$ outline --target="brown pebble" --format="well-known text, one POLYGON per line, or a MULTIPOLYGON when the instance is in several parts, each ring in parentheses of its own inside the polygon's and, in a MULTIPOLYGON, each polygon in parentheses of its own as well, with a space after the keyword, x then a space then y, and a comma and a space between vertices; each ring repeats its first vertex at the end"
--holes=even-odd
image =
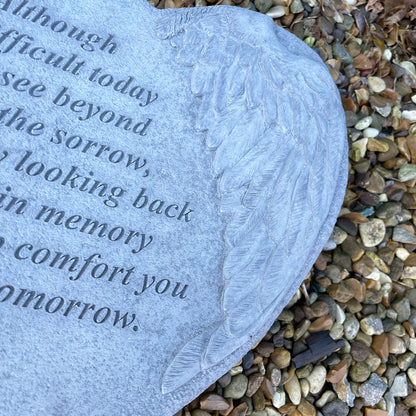
POLYGON ((412 325, 407 321, 406 321, 402 323, 402 324, 408 334, 411 338, 415 338, 415 331, 412 325))
POLYGON ((230 414, 229 416, 246 416, 249 409, 247 403, 242 403, 236 407, 230 414))
POLYGON ((253 396, 252 395, 253 406, 256 411, 260 411, 264 410, 265 406, 265 402, 266 402, 264 394, 262 391, 263 390, 257 390, 253 396))
POLYGON ((276 348, 270 357, 271 361, 275 364, 278 369, 282 369, 288 367, 290 363, 291 359, 291 355, 289 351, 288 351, 283 348, 276 348))
POLYGON ((257 346, 256 350, 261 356, 265 357, 269 357, 272 352, 274 351, 274 347, 273 343, 269 342, 259 342, 261 343, 257 346))
POLYGON ((348 364, 346 360, 343 360, 333 366, 329 371, 327 375, 327 381, 335 384, 339 382, 343 379, 346 374, 348 370, 348 364))
POLYGON ((412 408, 416 407, 416 391, 413 392, 405 398, 403 402, 407 407, 412 408))
POLYGON ((308 329, 308 330, 311 334, 324 331, 329 330, 332 328, 333 324, 333 320, 331 316, 327 315, 319 318, 312 322, 308 329))
POLYGON ((334 299, 334 300, 338 302, 345 303, 347 302, 354 297, 354 293, 343 283, 342 282, 339 284, 332 284, 327 287, 327 291, 330 297, 334 299))
POLYGON ((382 409, 365 408, 365 416, 388 416, 389 412, 388 411, 380 410, 382 409))
POLYGON ((313 317, 317 317, 317 318, 328 314, 329 310, 329 307, 327 303, 323 301, 316 301, 310 307, 313 313, 313 317))
POLYGON ((353 270, 357 273, 365 277, 369 275, 373 272, 375 268, 375 264, 374 263, 368 256, 364 255, 359 261, 353 264, 353 270))
POLYGON ((371 347, 381 359, 386 360, 388 359, 389 353, 389 343, 387 335, 384 333, 382 334, 373 336, 373 339, 371 347))
POLYGON ((317 270, 322 271, 323 271, 326 269, 328 261, 328 258, 321 253, 318 258, 315 262, 314 266, 317 270))
POLYGON ((273 386, 270 380, 266 378, 265 377, 261 385, 261 389, 263 392, 265 397, 270 400, 273 400, 273 398, 275 391, 273 386))
POLYGON ((373 64, 369 58, 362 54, 360 54, 353 59, 353 64, 356 69, 363 70, 373 69, 373 64))
POLYGON ((219 395, 218 394, 210 393, 210 394, 202 396, 200 402, 200 409, 205 410, 213 411, 216 410, 225 410, 229 409, 230 406, 228 401, 219 395))
POLYGON ((316 414, 316 410, 314 406, 306 400, 302 399, 301 403, 298 405, 297 410, 303 416, 315 416, 316 414))
POLYGON ((248 397, 252 397, 257 391, 260 387, 264 379, 263 375, 259 373, 258 373, 250 375, 248 381, 248 385, 246 393, 247 398, 248 397))
POLYGON ((361 311, 363 307, 363 305, 357 300, 353 298, 354 299, 349 300, 346 305, 346 310, 349 312, 354 314, 361 311))
POLYGON ((232 398, 228 398, 226 399, 229 404, 229 408, 225 410, 219 411, 219 414, 222 416, 230 416, 230 415, 234 408, 233 400, 232 398))
POLYGON ((396 402, 395 412, 394 415, 397 416, 409 416, 409 411, 404 404, 399 402, 399 403, 396 402))
POLYGON ((294 404, 290 403, 286 403, 283 407, 282 405, 278 410, 280 410, 278 411, 286 415, 294 415, 292 414, 296 411, 296 407, 294 404))

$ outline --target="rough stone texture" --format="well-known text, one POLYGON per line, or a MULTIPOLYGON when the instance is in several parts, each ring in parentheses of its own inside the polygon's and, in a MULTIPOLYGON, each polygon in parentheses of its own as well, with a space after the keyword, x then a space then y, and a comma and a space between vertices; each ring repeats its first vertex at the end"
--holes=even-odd
POLYGON ((322 412, 324 416, 347 416, 349 412, 349 408, 348 405, 340 400, 335 400, 327 404, 322 408, 322 412))
POLYGON ((369 380, 362 384, 358 389, 360 396, 364 398, 369 405, 372 406, 378 403, 387 389, 387 385, 377 374, 372 374, 369 379, 369 380))
MULTIPOLYGON (((238 361, 266 331, 301 284, 330 235, 344 196, 347 172, 344 115, 335 83, 317 54, 297 38, 276 26, 270 18, 238 8, 215 8, 160 11, 141 1, 42 0, 51 21, 60 22, 59 31, 22 18, 24 10, 14 13, 18 0, 0 10, 1 31, 15 30, 38 48, 39 59, 18 52, 24 41, 6 52, 14 33, 0 44, 2 71, 11 71, 15 80, 28 78, 33 85, 46 85, 44 90, 21 91, 25 83, 0 86, 1 108, 12 108, 0 123, 0 196, 3 206, 14 196, 28 200, 24 212, 0 209, 0 316, 2 372, 0 414, 21 416, 72 413, 103 416, 127 414, 170 416, 199 394, 238 361), (99 36, 95 43, 70 38, 63 22, 99 36), (236 92, 235 68, 252 67, 252 61, 260 62, 244 80, 244 90, 236 92), (64 212, 61 219, 36 218, 43 204, 64 212), (45 62, 46 52, 64 56, 65 65, 53 67, 45 62), (16 302, 21 288, 46 294, 30 301, 30 294, 16 302), (50 262, 57 252, 69 257, 62 267, 50 262), (15 129, 17 116, 28 117, 24 130, 15 129), (45 123, 45 129, 34 131, 33 122, 45 123), (141 162, 128 166, 129 156, 141 162), (17 256, 14 252, 21 244, 27 244, 17 256), (81 228, 88 217, 89 227, 81 228)), ((32 2, 38 13, 41 5, 32 2)))

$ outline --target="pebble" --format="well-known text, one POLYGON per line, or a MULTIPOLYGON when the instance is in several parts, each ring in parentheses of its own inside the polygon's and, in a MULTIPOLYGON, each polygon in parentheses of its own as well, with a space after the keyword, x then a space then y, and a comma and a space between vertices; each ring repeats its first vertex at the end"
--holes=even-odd
POLYGON ((335 323, 332 327, 330 331, 330 335, 335 341, 339 340, 343 337, 344 333, 344 329, 343 325, 339 323, 335 323))
POLYGON ((248 379, 244 374, 240 374, 233 377, 230 384, 224 389, 224 398, 240 399, 243 397, 246 392, 248 384, 248 379))
POLYGON ((414 388, 416 389, 416 369, 414 368, 409 368, 407 371, 407 375, 414 388))
POLYGON ((324 416, 347 416, 349 412, 349 408, 347 404, 342 401, 338 399, 328 403, 322 408, 322 412, 324 416))
POLYGON ((371 371, 367 364, 364 362, 358 362, 354 364, 356 365, 352 365, 349 372, 349 376, 352 381, 356 382, 361 383, 367 380, 370 375, 371 371))
POLYGON ((339 363, 332 366, 328 373, 326 378, 328 382, 335 383, 335 384, 339 382, 343 379, 346 374, 348 370, 348 364, 346 360, 341 360, 339 363))
POLYGON ((388 388, 387 384, 376 374, 371 374, 370 378, 365 382, 358 388, 358 392, 362 398, 364 398, 367 403, 371 406, 373 406, 379 402, 388 388))
POLYGON ((343 377, 345 378, 338 383, 334 385, 334 389, 339 399, 346 403, 349 407, 353 407, 355 398, 356 398, 354 393, 353 393, 351 388, 351 384, 348 382, 347 377, 343 377))
POLYGON ((363 130, 367 128, 372 124, 373 120, 371 116, 368 116, 361 119, 356 123, 354 127, 358 130, 363 130))
POLYGON ((378 77, 368 76, 367 79, 368 83, 370 87, 375 93, 379 93, 385 90, 386 88, 386 84, 384 80, 382 78, 378 77))
POLYGON ((277 369, 281 369, 286 368, 289 366, 291 359, 291 355, 289 351, 283 348, 276 348, 274 352, 272 353, 270 357, 273 363, 276 365, 277 369))
POLYGON ((364 139, 356 140, 356 141, 352 143, 352 151, 356 150, 356 153, 352 153, 357 155, 358 160, 357 160, 353 158, 353 160, 357 161, 365 156, 367 149, 368 138, 362 138, 364 139))
POLYGON ((352 314, 346 314, 346 318, 344 322, 344 330, 345 338, 348 340, 354 340, 360 328, 360 324, 357 318, 352 314))
POLYGON ((263 374, 257 373, 249 376, 248 380, 248 384, 246 394, 247 397, 252 397, 257 391, 260 387, 263 382, 264 378, 263 374))
MULTIPOLYGON (((370 140, 369 139, 367 149, 373 151, 387 151, 388 147, 386 148, 385 144, 377 140, 370 140)), ((364 137, 369 138, 373 138, 373 139, 379 135, 380 131, 377 129, 369 127, 370 128, 366 128, 363 132, 364 137)))
POLYGON ((218 381, 219 385, 223 388, 224 388, 228 385, 229 385, 232 379, 232 377, 230 373, 228 372, 222 376, 218 381))
POLYGON ((348 65, 353 63, 353 58, 350 54, 340 43, 336 42, 333 46, 333 53, 334 55, 339 57, 344 65, 348 65))
POLYGON ((310 393, 315 394, 319 393, 322 389, 326 381, 327 372, 326 371, 325 367, 321 365, 317 365, 312 371, 310 375, 306 378, 309 383, 310 389, 310 393))
POLYGON ((365 408, 365 416, 388 416, 389 414, 389 412, 384 410, 378 409, 369 408, 365 408))
POLYGON ((326 288, 327 292, 331 298, 338 302, 342 303, 346 303, 347 302, 354 297, 354 293, 353 292, 348 286, 341 282, 342 283, 336 284, 332 284, 330 285, 326 288))
POLYGON ((406 346, 403 340, 399 337, 393 334, 390 333, 386 336, 388 336, 389 346, 389 352, 392 354, 402 354, 406 352, 406 346))
POLYGON ((402 275, 402 279, 410 279, 415 280, 416 278, 416 267, 404 267, 402 275))
POLYGON ((414 308, 416 308, 416 288, 414 288, 406 291, 406 296, 409 301, 410 305, 414 308))
POLYGON ((266 410, 266 415, 269 416, 281 416, 281 413, 277 411, 277 410, 272 407, 266 407, 265 412, 266 410))
POLYGON ((197 409, 195 410, 193 410, 191 414, 193 416, 211 416, 211 414, 203 410, 197 409))
POLYGON ((273 396, 273 406, 277 408, 278 409, 286 404, 286 396, 285 392, 279 389, 278 388, 273 396))
POLYGON ((273 0, 254 0, 254 3, 257 9, 260 13, 265 13, 271 9, 273 5, 273 0))
POLYGON ((254 356, 253 352, 251 351, 250 351, 243 357, 242 362, 242 366, 244 370, 247 370, 251 368, 253 364, 254 356))
POLYGON ((379 335, 383 333, 383 325, 381 320, 379 316, 375 314, 372 314, 367 317, 362 319, 360 322, 360 327, 362 331, 366 334, 371 336, 374 335, 379 335))
POLYGON ((308 330, 311 334, 314 333, 321 332, 326 330, 330 330, 333 324, 333 320, 331 316, 330 317, 329 315, 318 318, 311 323, 308 329, 308 330))
POLYGON ((395 397, 406 397, 408 394, 408 390, 407 379, 406 374, 402 373, 396 376, 394 380, 393 384, 390 389, 390 393, 395 397))
POLYGON ((414 363, 415 358, 415 354, 411 352, 408 352, 404 354, 399 356, 397 362, 398 367, 402 370, 405 371, 409 368, 412 363, 414 363))
POLYGON ((301 389, 299 381, 296 375, 293 375, 285 384, 284 386, 285 390, 289 397, 292 403, 296 405, 299 405, 302 397, 301 389))
POLYGON ((385 236, 386 232, 386 228, 383 220, 379 219, 373 219, 367 223, 361 224, 360 223, 359 228, 360 236, 365 247, 374 247, 380 244, 383 240, 385 236))
POLYGON ((348 235, 344 230, 337 226, 335 226, 330 238, 338 245, 342 244, 344 242, 348 235))
POLYGON ((274 19, 277 18, 284 16, 286 13, 286 7, 278 5, 271 8, 266 14, 270 17, 274 19))
POLYGON ((402 112, 402 118, 410 120, 411 122, 415 122, 416 120, 416 110, 408 111, 407 112, 406 110, 402 112))
POLYGON ((407 407, 412 408, 416 408, 416 392, 413 392, 406 397, 403 402, 407 407))
POLYGON ((370 350, 368 346, 362 342, 361 341, 357 341, 352 343, 351 348, 351 354, 354 360, 358 362, 361 362, 366 360, 370 354, 370 350))
POLYGON ((368 366, 371 372, 374 372, 379 369, 379 368, 381 364, 381 359, 375 352, 371 351, 369 356, 365 361, 365 362, 368 366))
POLYGON ((279 386, 282 378, 281 372, 279 369, 275 368, 273 368, 270 375, 270 379, 273 386, 275 387, 279 386))
POLYGON ((405 297, 401 299, 396 301, 391 305, 393 309, 397 312, 397 321, 401 323, 408 320, 411 314, 410 303, 409 298, 405 297))
POLYGON ((300 380, 300 382, 302 395, 303 397, 307 397, 309 393, 310 389, 310 387, 308 381, 305 379, 304 379, 300 380))
POLYGON ((401 166, 398 173, 398 177, 399 181, 404 182, 416 178, 416 165, 414 164, 406 164, 402 166, 401 166))
POLYGON ((303 416, 315 416, 316 414, 316 410, 314 406, 312 404, 305 400, 302 400, 300 404, 297 408, 297 411, 303 416))
POLYGON ((381 359, 386 360, 388 359, 389 351, 389 343, 387 335, 384 332, 383 334, 377 335, 373 337, 372 345, 371 346, 372 348, 377 354, 381 359))
POLYGON ((212 411, 216 410, 220 411, 229 409, 230 405, 227 400, 226 400, 221 396, 217 394, 211 393, 203 397, 202 395, 202 397, 200 401, 200 406, 201 410, 207 410, 212 411))
POLYGON ((300 13, 303 12, 304 8, 303 4, 302 4, 301 0, 293 0, 290 7, 290 12, 294 14, 300 13))
POLYGON ((332 391, 327 389, 315 403, 316 407, 320 408, 324 407, 327 403, 332 401, 336 399, 337 398, 336 394, 332 391))

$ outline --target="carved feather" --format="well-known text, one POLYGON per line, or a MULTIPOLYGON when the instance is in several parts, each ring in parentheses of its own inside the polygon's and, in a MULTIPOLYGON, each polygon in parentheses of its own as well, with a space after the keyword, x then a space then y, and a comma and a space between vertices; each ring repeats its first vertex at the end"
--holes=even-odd
MULTIPOLYGON (((233 10, 232 18, 226 9, 206 8, 202 14, 201 9, 167 14, 158 26, 159 37, 170 40, 177 51, 177 63, 191 67, 191 90, 200 104, 195 128, 206 132, 206 147, 212 154, 212 174, 218 181, 218 195, 221 213, 229 219, 224 233, 225 255, 223 266, 224 289, 222 299, 223 320, 192 339, 176 352, 163 378, 163 392, 169 392, 188 382, 193 376, 217 363, 235 350, 235 345, 241 345, 265 323, 266 311, 282 309, 285 305, 278 302, 284 296, 294 293, 304 277, 300 274, 306 265, 299 261, 306 248, 313 247, 323 231, 328 234, 334 224, 327 225, 327 219, 334 196, 333 181, 344 167, 341 152, 330 150, 339 148, 339 141, 345 132, 333 122, 342 118, 342 110, 336 98, 335 88, 328 72, 315 54, 302 48, 301 54, 290 44, 291 53, 288 59, 280 28, 272 27, 266 35, 261 35, 247 25, 247 34, 240 33, 233 23, 241 15, 233 10), (282 278, 293 281, 293 286, 283 293, 279 286, 282 278), (293 54, 300 57, 293 70, 293 54), (305 73, 298 70, 303 66, 305 73)), ((309 258, 306 267, 310 267, 314 259, 309 258)))

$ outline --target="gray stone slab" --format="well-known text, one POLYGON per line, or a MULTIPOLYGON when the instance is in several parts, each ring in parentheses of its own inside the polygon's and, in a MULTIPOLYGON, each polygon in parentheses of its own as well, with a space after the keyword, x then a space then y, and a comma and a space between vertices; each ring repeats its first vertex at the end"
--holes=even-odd
POLYGON ((221 7, 158 11, 142 0, 95 1, 77 0, 0 0, 0 396, 0 415, 170 416, 189 402, 236 363, 260 339, 295 292, 330 235, 343 197, 347 174, 344 117, 336 87, 320 58, 302 42, 278 27, 269 18, 237 8, 221 7))

